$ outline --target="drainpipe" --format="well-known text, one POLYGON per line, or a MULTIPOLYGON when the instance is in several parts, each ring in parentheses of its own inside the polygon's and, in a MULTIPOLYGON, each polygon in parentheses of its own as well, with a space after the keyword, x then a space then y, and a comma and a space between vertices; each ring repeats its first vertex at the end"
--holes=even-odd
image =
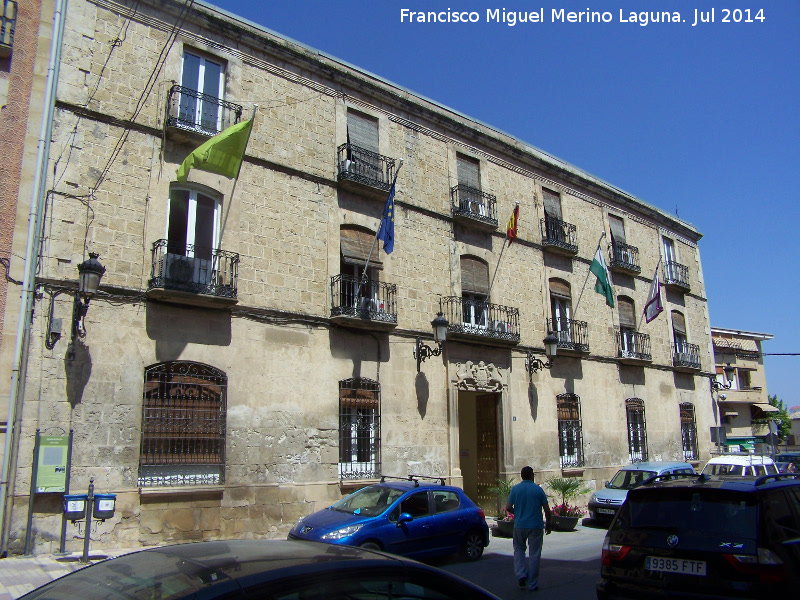
POLYGON ((0 557, 7 556, 8 507, 7 502, 11 492, 9 487, 11 456, 13 450, 15 461, 18 448, 17 406, 23 398, 34 304, 35 281, 38 265, 46 182, 46 173, 48 162, 57 84, 64 31, 64 17, 68 0, 55 0, 53 23, 53 33, 43 107, 45 111, 43 115, 38 145, 25 258, 25 266, 12 373, 2 472, 0 476, 0 557))

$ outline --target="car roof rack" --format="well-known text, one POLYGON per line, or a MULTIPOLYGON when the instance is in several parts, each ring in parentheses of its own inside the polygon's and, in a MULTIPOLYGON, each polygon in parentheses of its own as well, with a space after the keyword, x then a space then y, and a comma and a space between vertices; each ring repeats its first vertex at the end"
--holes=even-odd
POLYGON ((446 485, 444 477, 436 477, 420 475, 415 475, 411 474, 405 477, 401 477, 384 475, 381 476, 380 482, 384 483, 386 479, 391 479, 403 481, 409 481, 414 483, 415 487, 419 487, 419 480, 422 479, 437 481, 439 481, 442 486, 446 485))
POLYGON ((786 479, 798 479, 798 474, 786 473, 782 473, 778 474, 770 474, 761 476, 757 478, 755 482, 755 486, 759 486, 764 484, 773 479, 777 480, 786 479))

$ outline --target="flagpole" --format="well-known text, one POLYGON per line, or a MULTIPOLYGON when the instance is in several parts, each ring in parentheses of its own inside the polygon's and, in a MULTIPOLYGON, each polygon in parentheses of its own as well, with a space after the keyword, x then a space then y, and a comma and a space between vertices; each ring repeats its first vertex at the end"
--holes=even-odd
MULTIPOLYGON (((360 279, 358 294, 360 298, 363 286, 366 282, 366 275, 369 263, 377 241, 378 235, 380 231, 380 227, 378 227, 369 253, 360 279)), ((404 162, 403 158, 400 158, 398 168, 394 176, 392 187, 395 186, 397 178, 404 162)))
MULTIPOLYGON (((501 252, 497 262, 495 270, 487 294, 487 298, 490 298, 491 291, 494 283, 502 256, 505 248, 508 241, 508 232, 506 232, 503 245, 501 249, 501 252)), ((516 211, 519 204, 517 200, 513 215, 515 218, 515 228, 517 224, 516 221, 517 214, 516 211)))
MULTIPOLYGON (((249 142, 250 135, 251 135, 254 124, 254 119, 259 105, 254 103, 253 107, 253 111, 251 119, 252 122, 248 132, 247 139, 245 143, 244 148, 246 149, 249 142)), ((244 158, 242 155, 242 160, 239 165, 236 176, 234 180, 231 192, 229 198, 228 203, 233 197, 234 193, 238 180, 244 160, 244 158)))

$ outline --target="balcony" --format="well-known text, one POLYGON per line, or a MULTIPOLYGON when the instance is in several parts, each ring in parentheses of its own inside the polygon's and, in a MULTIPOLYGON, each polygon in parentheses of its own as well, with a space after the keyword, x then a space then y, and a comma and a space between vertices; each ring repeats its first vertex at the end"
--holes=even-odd
POLYGON ((576 356, 580 356, 589 353, 588 332, 588 323, 582 321, 563 319, 547 319, 547 330, 552 332, 558 339, 557 354, 576 356))
POLYGON ((570 256, 576 255, 578 251, 576 227, 557 218, 547 216, 540 221, 540 225, 542 237, 542 245, 547 249, 555 253, 570 256))
POLYGON ((337 179, 341 187, 356 192, 385 200, 394 180, 395 168, 395 160, 372 151, 350 144, 346 143, 339 146, 337 153, 337 179))
POLYGON ((442 299, 441 305, 444 317, 448 320, 448 339, 459 339, 465 341, 479 341, 496 345, 511 345, 518 344, 520 340, 519 325, 519 309, 460 297, 447 297, 442 299))
POLYGON ((637 247, 621 243, 616 242, 609 245, 609 253, 611 260, 608 267, 613 271, 631 275, 635 275, 641 273, 641 267, 639 263, 639 252, 637 247))
POLYGON ((17 2, 12 0, 3 0, 2 5, 2 13, 0 16, 0 58, 6 58, 11 55, 13 44, 17 12, 17 2))
POLYGON ((239 122, 242 116, 243 106, 175 84, 169 90, 167 100, 165 128, 171 138, 179 142, 196 141, 203 138, 215 136, 226 128, 239 122))
POLYGON ((652 359, 650 345, 650 335, 637 332, 631 329, 622 329, 616 332, 618 356, 620 363, 632 365, 641 365, 651 363, 652 359))
POLYGON ((691 289, 689 281, 688 267, 673 261, 665 261, 663 269, 664 281, 665 287, 673 288, 680 291, 687 292, 691 289))
POLYGON ((694 344, 684 343, 673 347, 673 364, 675 371, 693 373, 697 372, 701 369, 701 365, 699 355, 699 346, 694 344))
POLYGON ((237 303, 237 289, 239 254, 216 249, 197 247, 193 245, 177 246, 163 239, 155 242, 153 248, 151 277, 148 283, 147 297, 175 303, 215 308, 229 306, 237 303))
POLYGON ((359 279, 353 276, 339 274, 331 278, 331 321, 342 325, 364 329, 377 330, 391 330, 397 326, 396 285, 383 282, 369 281, 361 284, 359 279))
POLYGON ((495 230, 498 225, 496 210, 496 197, 490 194, 464 184, 460 184, 451 188, 452 212, 454 220, 466 225, 487 230, 495 230))

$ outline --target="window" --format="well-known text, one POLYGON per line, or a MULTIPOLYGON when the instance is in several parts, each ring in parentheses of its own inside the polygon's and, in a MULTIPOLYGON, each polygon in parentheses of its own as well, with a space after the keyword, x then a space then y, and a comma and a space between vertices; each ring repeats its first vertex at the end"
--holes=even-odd
POLYGON ((340 479, 366 479, 380 476, 380 384, 368 378, 351 378, 339 382, 340 417, 339 422, 340 431, 339 466, 340 479))
POLYGON ((571 298, 571 290, 568 282, 558 279, 550 279, 549 284, 551 304, 552 324, 552 330, 561 343, 572 344, 571 298))
POLYGON ((557 396, 557 404, 559 439, 559 448, 561 468, 584 466, 582 430, 580 411, 580 398, 574 394, 567 393, 557 396))
POLYGON ((608 215, 612 242, 615 247, 618 244, 626 245, 626 239, 624 226, 624 222, 622 218, 614 215, 608 215))
POLYGON ((341 283, 339 289, 339 306, 364 310, 384 310, 386 300, 381 293, 378 285, 379 273, 383 266, 377 244, 373 245, 375 233, 363 228, 345 226, 340 229, 340 237, 341 261, 340 265, 341 283), (366 282, 361 283, 362 274, 366 275, 366 282), (365 274, 364 269, 369 258, 369 263, 365 274), (384 302, 384 306, 379 305, 384 302))
POLYGON ((688 353, 689 351, 687 340, 685 319, 683 314, 678 311, 672 311, 673 339, 676 353, 688 353))
POLYGON ((348 110, 347 115, 347 129, 348 143, 371 152, 379 153, 379 123, 377 119, 352 110, 348 110))
POLYGON ((560 193, 543 188, 542 192, 543 196, 544 211, 547 218, 553 219, 562 220, 562 215, 560 197, 560 193))
POLYGON ((630 398, 625 401, 628 431, 629 459, 630 463, 642 462, 647 461, 648 457, 645 415, 645 409, 643 400, 639 398, 630 398))
POLYGON ((434 491, 434 500, 435 510, 437 513, 446 512, 457 509, 460 505, 460 498, 457 492, 450 491, 434 491))
POLYGON ((751 380, 751 371, 746 369, 737 369, 737 376, 736 380, 738 383, 738 389, 743 390, 748 390, 752 389, 751 380))
POLYGON ((219 224, 219 202, 209 196, 195 190, 173 186, 170 193, 167 229, 167 254, 161 271, 168 280, 185 284, 196 284, 205 285, 212 282, 215 267, 213 258, 216 250, 219 224))
POLYGON ((227 377, 223 372, 207 365, 185 361, 175 361, 155 365, 145 370, 141 445, 139 475, 139 485, 143 487, 212 484, 224 483, 227 377))
POLYGON ((17 2, 10 0, 2 0, 0 3, 0 10, 2 10, 2 14, 0 14, 0 58, 5 58, 10 56, 13 46, 13 42, 16 23, 17 9, 17 2))
MULTIPOLYGON (((405 498, 401 503, 399 509, 399 514, 408 513, 413 518, 417 518, 426 516, 430 514, 430 511, 427 491, 420 491, 405 498)), ((390 520, 397 520, 391 518, 390 516, 390 520)))
POLYGON ((620 350, 623 357, 635 356, 643 350, 637 348, 636 323, 636 314, 634 301, 631 298, 624 296, 617 297, 620 328, 620 350))
POLYGON ((690 403, 681 403, 679 408, 681 431, 682 448, 684 460, 698 460, 699 456, 697 441, 697 434, 694 405, 690 403))
POLYGON ((387 179, 382 158, 379 153, 379 123, 377 119, 349 109, 347 115, 347 150, 344 169, 352 176, 360 179, 365 182, 374 183, 386 183, 387 179))
POLYGON ((220 100, 223 96, 223 63, 190 52, 185 50, 182 64, 181 86, 198 94, 182 93, 179 108, 179 121, 185 126, 192 127, 204 132, 214 135, 221 130, 221 121, 220 100))
POLYGON ((457 157, 457 175, 459 184, 477 190, 481 190, 480 168, 480 164, 479 160, 458 154, 457 157))
POLYGON ((487 323, 489 280, 489 269, 488 264, 474 257, 462 256, 460 260, 462 296, 462 317, 463 323, 466 327, 487 328, 487 323))

